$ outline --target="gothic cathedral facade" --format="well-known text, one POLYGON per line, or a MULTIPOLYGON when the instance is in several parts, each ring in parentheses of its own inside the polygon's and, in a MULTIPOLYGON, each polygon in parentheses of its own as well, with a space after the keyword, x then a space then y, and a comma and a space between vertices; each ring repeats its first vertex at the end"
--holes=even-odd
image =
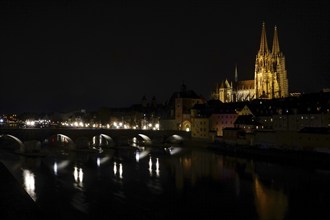
POLYGON ((213 98, 225 102, 229 102, 248 101, 254 99, 265 99, 282 98, 289 97, 287 73, 285 65, 285 57, 280 50, 277 29, 275 25, 272 49, 270 52, 268 46, 265 27, 265 22, 262 26, 260 48, 256 57, 255 67, 254 80, 250 80, 238 81, 237 66, 235 69, 235 81, 230 83, 227 79, 219 85, 217 85, 216 91, 212 94, 213 98))

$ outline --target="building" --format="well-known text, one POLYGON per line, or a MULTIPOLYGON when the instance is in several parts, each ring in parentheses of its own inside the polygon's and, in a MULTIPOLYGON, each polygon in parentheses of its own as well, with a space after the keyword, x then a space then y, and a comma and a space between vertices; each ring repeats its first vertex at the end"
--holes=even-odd
POLYGON ((202 117, 193 117, 191 120, 191 133, 192 137, 197 138, 204 139, 208 139, 209 137, 209 129, 210 131, 209 124, 209 118, 206 116, 202 117))
POLYGON ((255 66, 254 80, 248 80, 238 81, 238 76, 237 65, 235 68, 235 78, 233 82, 226 80, 216 85, 216 91, 212 94, 213 98, 221 101, 225 103, 228 102, 232 102, 249 101, 253 99, 263 99, 284 98, 289 96, 287 73, 285 63, 285 57, 280 50, 277 27, 274 28, 274 34, 272 48, 271 52, 268 47, 265 24, 263 22, 261 36, 260 47, 256 57, 255 66))
POLYGON ((238 109, 237 105, 230 105, 236 103, 225 103, 227 104, 222 104, 218 106, 218 108, 213 111, 210 115, 209 119, 210 127, 210 131, 214 131, 216 136, 223 136, 223 129, 226 128, 232 128, 234 127, 234 123, 238 116, 238 114, 237 109, 238 109))
POLYGON ((163 114, 160 120, 160 125, 161 129, 168 130, 183 130, 189 132, 191 131, 192 122, 191 119, 191 109, 197 104, 201 104, 205 103, 205 99, 198 95, 192 90, 188 90, 185 84, 182 84, 180 90, 181 91, 174 92, 169 99, 166 105, 166 114, 163 114))

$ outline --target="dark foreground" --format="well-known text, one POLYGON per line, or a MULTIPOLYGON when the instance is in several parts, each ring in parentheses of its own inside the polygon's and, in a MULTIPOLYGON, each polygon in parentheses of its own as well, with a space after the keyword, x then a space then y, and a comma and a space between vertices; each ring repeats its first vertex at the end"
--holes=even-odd
POLYGON ((0 165, 0 175, 1 179, 0 184, 0 193, 1 197, 0 202, 0 219, 36 219, 41 217, 41 211, 27 193, 24 189, 7 169, 1 162, 0 165))

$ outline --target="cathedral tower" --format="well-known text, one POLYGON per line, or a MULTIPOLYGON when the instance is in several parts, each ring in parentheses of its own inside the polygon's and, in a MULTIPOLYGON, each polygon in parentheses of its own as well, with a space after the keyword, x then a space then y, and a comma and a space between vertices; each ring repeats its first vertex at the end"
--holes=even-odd
POLYGON ((289 97, 288 86, 287 72, 285 66, 285 58, 283 54, 280 50, 278 37, 277 28, 275 25, 274 32, 273 44, 272 49, 273 69, 277 77, 277 79, 279 86, 279 97, 289 97))
POLYGON ((278 93, 278 84, 276 78, 277 77, 273 74, 272 67, 272 55, 269 51, 268 46, 266 34, 265 23, 263 23, 262 28, 260 47, 260 48, 256 57, 255 70, 255 92, 256 98, 260 98, 269 99, 275 98, 278 93))
POLYGON ((255 92, 256 98, 270 99, 274 98, 287 97, 288 95, 288 86, 287 73, 285 67, 285 58, 280 50, 277 29, 276 25, 274 31, 274 35, 271 53, 268 48, 267 41, 265 26, 263 22, 262 29, 260 47, 259 51, 256 57, 255 70, 255 92))

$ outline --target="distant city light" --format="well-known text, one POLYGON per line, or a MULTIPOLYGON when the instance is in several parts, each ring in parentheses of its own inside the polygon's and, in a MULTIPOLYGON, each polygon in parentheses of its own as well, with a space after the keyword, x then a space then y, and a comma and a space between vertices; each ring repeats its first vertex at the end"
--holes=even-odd
POLYGON ((36 122, 32 120, 27 120, 25 123, 26 125, 32 127, 36 125, 36 122))

